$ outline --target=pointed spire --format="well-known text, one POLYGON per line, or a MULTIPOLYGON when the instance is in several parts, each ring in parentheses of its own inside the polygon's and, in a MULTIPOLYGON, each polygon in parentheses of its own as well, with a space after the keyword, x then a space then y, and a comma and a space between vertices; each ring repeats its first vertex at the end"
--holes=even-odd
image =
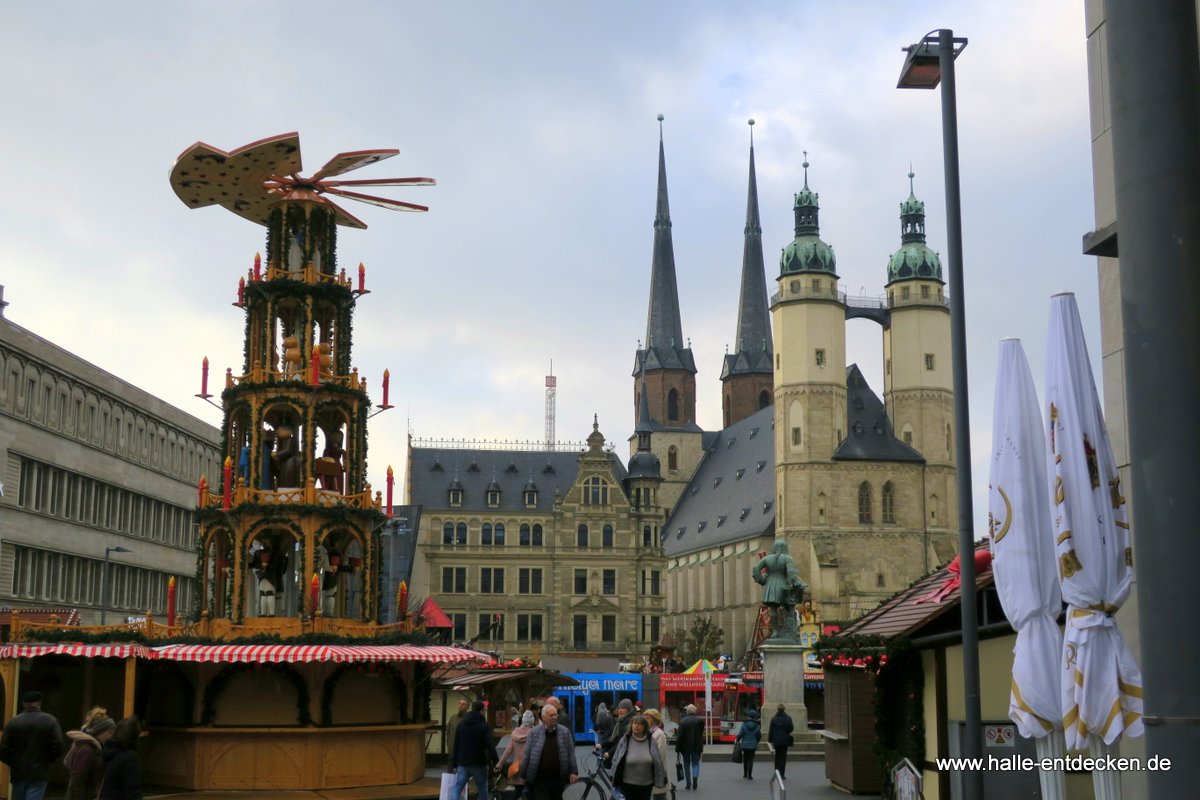
POLYGON ((651 435, 653 427, 649 410, 649 396, 644 371, 640 379, 640 390, 638 419, 635 431, 638 438, 638 451, 649 451, 651 446, 651 435))
POLYGON ((645 352, 651 356, 648 366, 645 359, 639 358, 635 369, 652 368, 686 369, 692 373, 696 371, 690 348, 684 348, 673 248, 665 163, 665 151, 661 128, 663 117, 659 114, 660 132, 656 206, 652 253, 651 276, 645 343, 645 352))
POLYGON ((754 119, 750 119, 751 141, 749 160, 748 190, 737 333, 734 353, 726 356, 721 379, 737 372, 771 372, 773 368, 771 356, 773 352, 762 245, 762 234, 759 210, 753 138, 754 119))

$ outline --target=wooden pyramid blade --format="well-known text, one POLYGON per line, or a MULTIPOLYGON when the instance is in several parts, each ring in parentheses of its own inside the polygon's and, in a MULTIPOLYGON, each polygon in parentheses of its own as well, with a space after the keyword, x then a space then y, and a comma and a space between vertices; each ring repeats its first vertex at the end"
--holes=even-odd
POLYGON ((419 177, 411 177, 409 178, 390 178, 332 181, 322 181, 322 186, 327 187, 362 186, 435 186, 436 182, 433 178, 419 177))
POLYGON ((326 177, 338 175, 375 163, 398 154, 398 149, 379 149, 339 153, 332 158, 313 175, 310 180, 319 181, 326 177))
POLYGON ((335 188, 328 188, 327 191, 331 194, 356 200, 389 209, 403 211, 428 211, 428 207, 421 205, 348 191, 335 188))

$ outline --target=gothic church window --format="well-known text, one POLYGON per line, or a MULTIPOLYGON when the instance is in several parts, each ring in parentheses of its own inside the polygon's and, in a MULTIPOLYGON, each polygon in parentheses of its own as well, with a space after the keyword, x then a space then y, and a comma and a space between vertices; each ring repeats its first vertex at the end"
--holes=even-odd
POLYGON ((668 392, 667 403, 667 415, 669 421, 679 421, 679 394, 677 390, 673 388, 668 392))
POLYGON ((893 483, 889 481, 883 486, 882 501, 882 521, 886 524, 893 524, 896 522, 895 509, 895 496, 893 483))
POLYGON ((819 347, 815 352, 815 362, 817 367, 825 368, 826 362, 826 351, 819 347))
POLYGON ((668 451, 668 469, 671 471, 678 471, 678 451, 675 446, 671 446, 668 451))
POLYGON ((797 426, 792 428, 792 446, 800 446, 802 441, 802 434, 801 427, 797 426))
POLYGON ((870 487, 869 483, 864 481, 860 485, 858 491, 858 498, 859 520, 859 524, 870 524, 872 521, 871 498, 870 487))
POLYGON ((771 397, 769 392, 764 388, 759 395, 759 403, 758 407, 760 410, 770 405, 771 405, 771 397))

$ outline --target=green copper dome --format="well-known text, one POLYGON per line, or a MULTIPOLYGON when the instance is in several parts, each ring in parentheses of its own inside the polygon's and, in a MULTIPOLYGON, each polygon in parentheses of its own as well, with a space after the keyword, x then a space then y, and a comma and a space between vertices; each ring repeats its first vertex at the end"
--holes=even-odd
POLYGON ((900 213, 902 232, 902 246, 889 258, 888 271, 888 282, 909 279, 929 279, 943 282, 941 265, 939 255, 928 247, 925 236, 925 204, 915 197, 912 182, 914 174, 910 169, 908 176, 910 180, 910 196, 900 204, 900 213))
POLYGON ((832 248, 819 238, 819 195, 808 188, 807 171, 809 164, 806 159, 802 166, 805 170, 804 185, 801 191, 795 195, 794 209, 795 219, 795 239, 783 251, 780 261, 780 274, 807 272, 819 272, 836 276, 836 260, 832 248))

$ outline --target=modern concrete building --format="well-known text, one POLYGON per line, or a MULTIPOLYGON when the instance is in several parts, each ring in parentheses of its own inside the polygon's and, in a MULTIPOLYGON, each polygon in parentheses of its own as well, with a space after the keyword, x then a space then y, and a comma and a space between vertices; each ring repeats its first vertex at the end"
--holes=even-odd
POLYGON ((131 615, 165 614, 167 581, 176 576, 178 612, 185 615, 192 611, 197 560, 193 518, 199 476, 219 477, 218 430, 7 320, 0 317, 0 581, 0 603, 20 608, 79 607, 84 624, 99 623, 102 607, 107 604, 109 624, 131 615))

